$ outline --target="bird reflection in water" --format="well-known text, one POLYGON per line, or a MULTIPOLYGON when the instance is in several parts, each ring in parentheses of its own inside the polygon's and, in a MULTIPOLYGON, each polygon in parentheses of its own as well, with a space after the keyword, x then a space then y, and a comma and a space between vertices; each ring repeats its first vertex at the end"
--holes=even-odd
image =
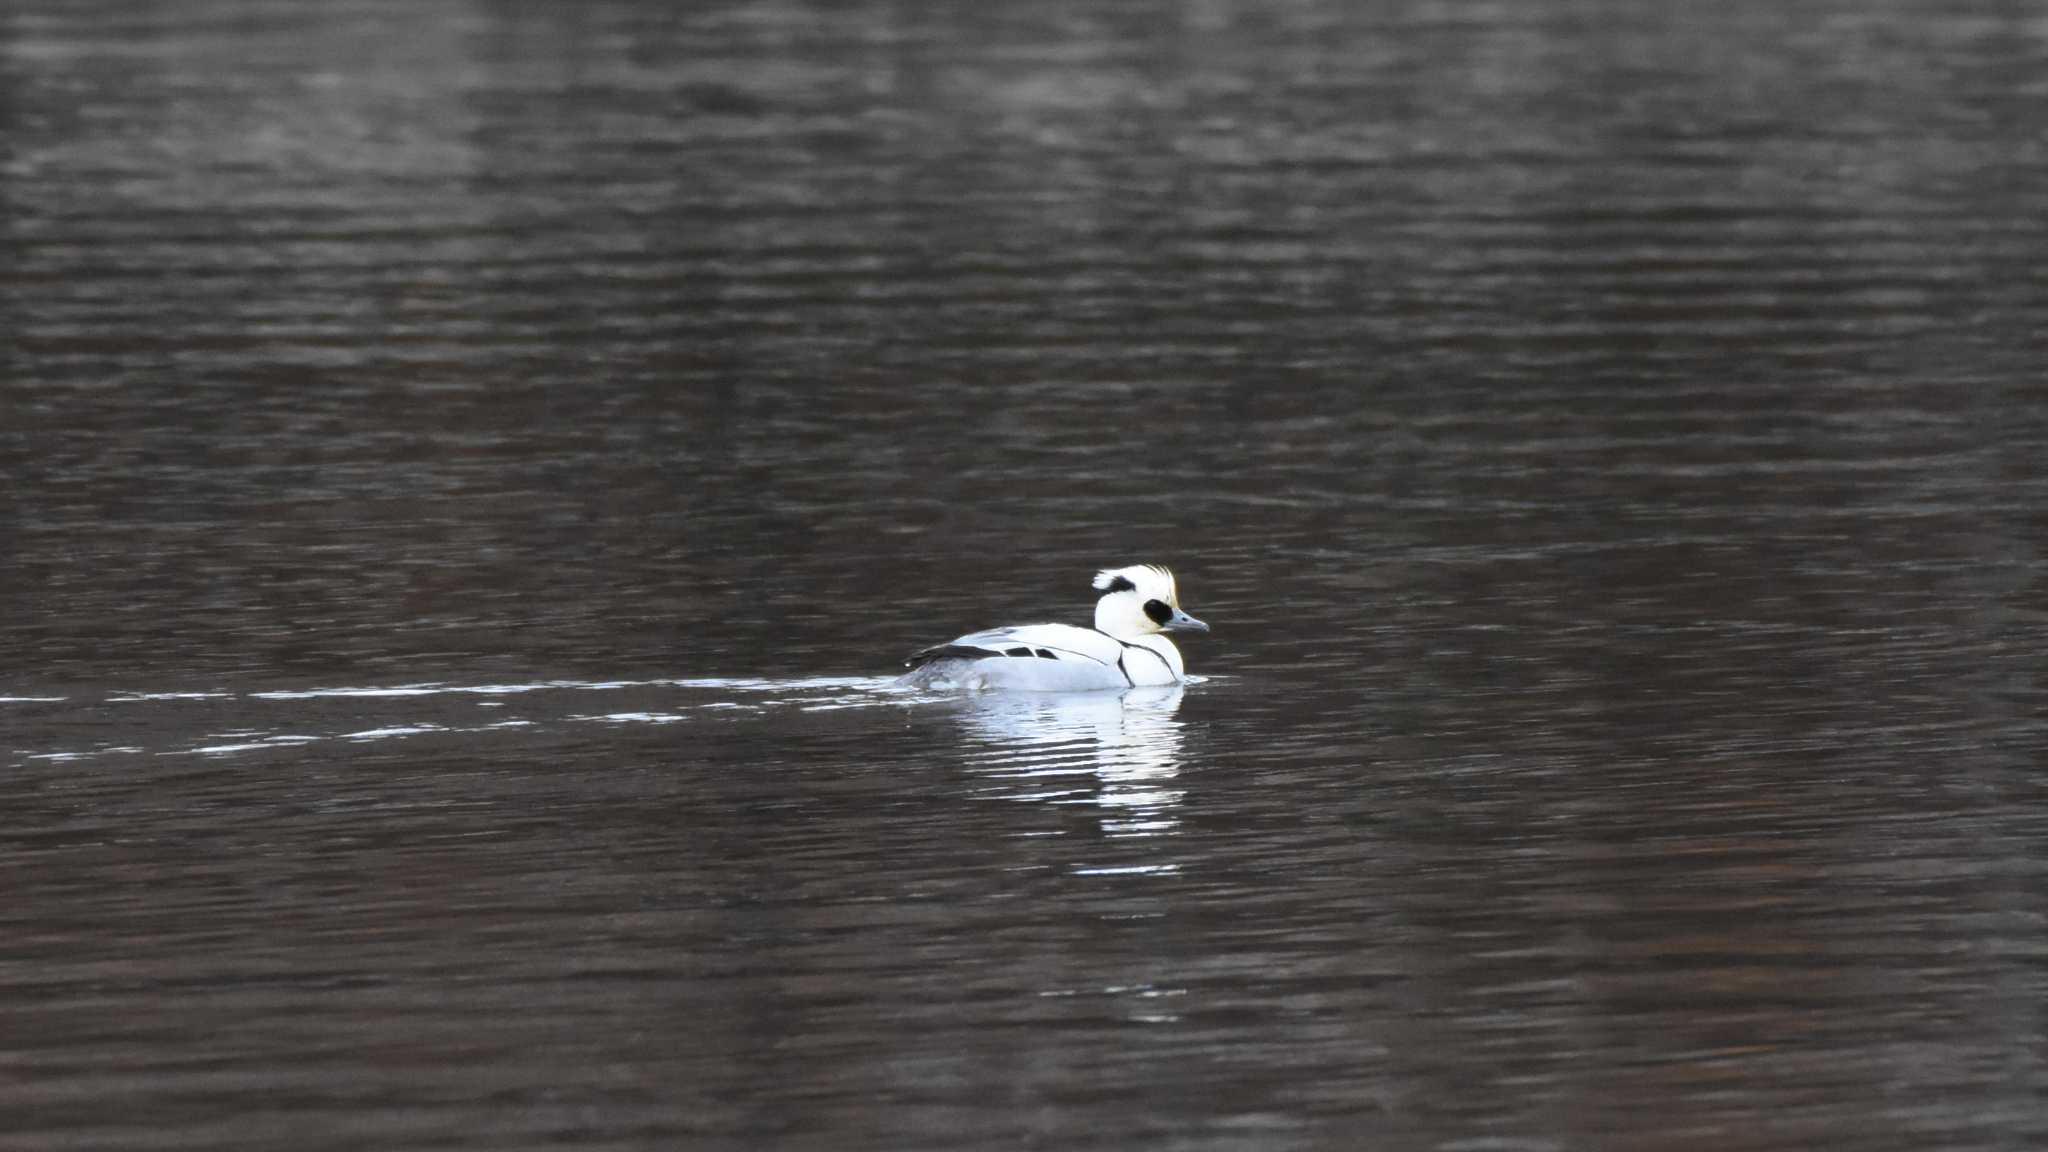
POLYGON ((1172 786, 1180 773, 1184 724, 1176 716, 1185 687, 1174 685, 1112 693, 999 693, 964 700, 957 715, 971 738, 986 747, 977 749, 976 766, 988 776, 1007 782, 1001 798, 1057 804, 1098 805, 1104 834, 1112 836, 1153 836, 1172 832, 1180 823, 1175 813, 1185 791, 1172 786))

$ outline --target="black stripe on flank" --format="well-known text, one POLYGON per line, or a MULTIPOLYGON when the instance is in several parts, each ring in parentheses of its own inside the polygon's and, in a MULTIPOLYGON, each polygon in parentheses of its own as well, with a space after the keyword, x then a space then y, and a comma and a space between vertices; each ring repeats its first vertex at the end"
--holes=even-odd
MULTIPOLYGON (((1092 627, 1088 630, 1097 632, 1117 642, 1125 651, 1134 649, 1143 651, 1159 659, 1168 672, 1170 677, 1174 675, 1171 665, 1162 654, 1146 646, 1126 642, 1104 631, 1092 627)), ((1131 680, 1128 672, 1123 666, 1123 656, 1120 652, 1117 663, 1120 671, 1124 672, 1126 679, 1131 680)), ((1175 676, 1175 682, 1179 682, 1179 678, 1175 676)), ((1134 680, 1131 686, 1135 686, 1134 680)))

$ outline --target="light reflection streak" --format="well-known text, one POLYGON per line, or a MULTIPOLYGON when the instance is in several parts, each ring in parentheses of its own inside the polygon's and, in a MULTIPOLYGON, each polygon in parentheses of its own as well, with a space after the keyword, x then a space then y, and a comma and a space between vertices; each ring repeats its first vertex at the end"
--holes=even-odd
MULTIPOLYGON (((1173 786, 1180 772, 1184 725, 1176 716, 1185 688, 1177 685, 1114 693, 1020 693, 971 697, 963 701, 956 715, 977 745, 977 759, 984 776, 1011 783, 998 792, 999 798, 1029 802, 1095 805, 1105 834, 1118 837, 1157 836, 1175 832, 1184 790, 1173 786), (1093 787, 1075 787, 1075 777, 1091 779, 1093 787)), ((1174 864, 1096 870, 1101 872, 1136 873, 1173 870, 1174 864)))

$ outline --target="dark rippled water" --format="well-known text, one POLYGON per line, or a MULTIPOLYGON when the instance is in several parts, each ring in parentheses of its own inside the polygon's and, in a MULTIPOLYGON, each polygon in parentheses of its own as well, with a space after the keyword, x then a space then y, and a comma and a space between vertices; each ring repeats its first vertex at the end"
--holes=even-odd
POLYGON ((2036 5, 1978 2, 921 4, 11 2, 0 25, 0 1149, 183 1148, 2011 1149, 2048 1143, 2048 691, 2048 464, 2048 23, 2036 5), (1185 646, 1198 683, 1133 695, 947 701, 887 690, 901 653, 989 623, 1086 617, 1095 566, 1166 562, 1213 633, 1185 646))

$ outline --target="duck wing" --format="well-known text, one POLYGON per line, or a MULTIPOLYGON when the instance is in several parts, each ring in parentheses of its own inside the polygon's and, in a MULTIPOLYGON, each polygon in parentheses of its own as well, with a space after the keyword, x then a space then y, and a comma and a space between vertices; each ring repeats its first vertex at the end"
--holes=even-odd
POLYGON ((1125 646, 1107 633, 1058 623, 1001 627, 968 634, 949 642, 920 650, 909 657, 906 665, 913 669, 942 658, 1031 657, 1064 661, 1075 661, 1115 667, 1125 646))

